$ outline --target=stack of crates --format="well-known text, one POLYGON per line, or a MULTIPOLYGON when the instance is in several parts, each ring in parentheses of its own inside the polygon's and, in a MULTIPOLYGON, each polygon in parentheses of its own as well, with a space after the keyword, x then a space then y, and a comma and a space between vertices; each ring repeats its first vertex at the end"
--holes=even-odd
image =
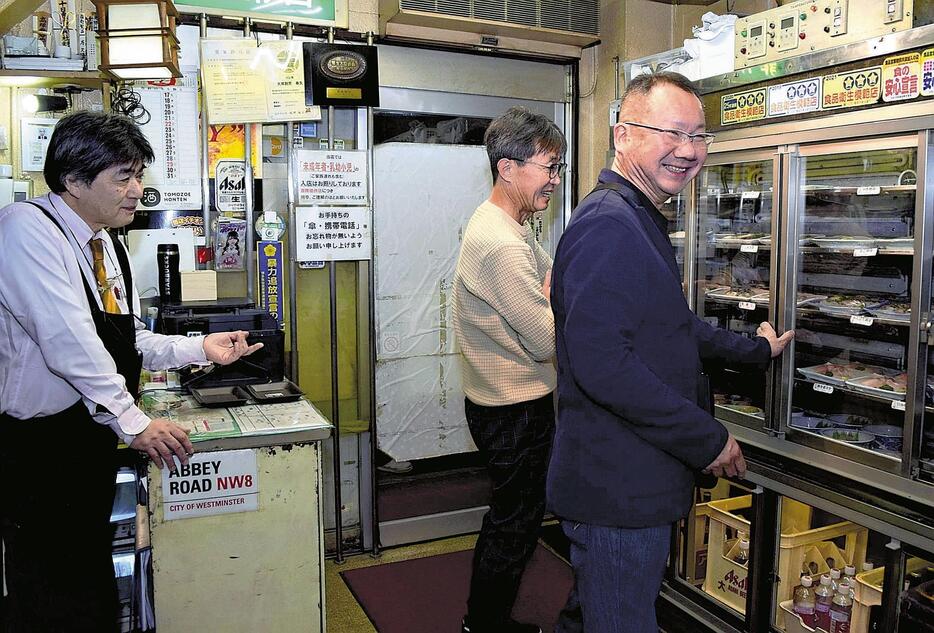
MULTIPOLYGON (((788 498, 783 498, 777 572, 776 598, 779 603, 790 599, 804 569, 809 568, 817 574, 827 573, 830 569, 827 560, 832 558, 838 569, 849 563, 859 567, 864 560, 868 536, 867 529, 846 521, 823 527, 811 529, 811 507, 788 498), (845 538, 845 545, 842 551, 831 540, 845 538)), ((733 559, 738 549, 736 534, 740 531, 750 534, 750 522, 736 513, 751 507, 752 495, 709 502, 707 512, 710 522, 707 566, 703 588, 705 592, 738 611, 744 614, 747 589, 747 566, 736 563, 733 559)), ((782 623, 781 609, 776 609, 773 621, 780 627, 782 623)), ((772 529, 772 526, 756 526, 760 529, 772 529)))

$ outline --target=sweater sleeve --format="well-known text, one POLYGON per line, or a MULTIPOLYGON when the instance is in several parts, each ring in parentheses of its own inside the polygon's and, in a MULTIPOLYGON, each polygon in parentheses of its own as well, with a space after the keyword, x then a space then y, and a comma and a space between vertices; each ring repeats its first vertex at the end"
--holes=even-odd
POLYGON ((550 304, 542 292, 543 279, 538 273, 532 252, 525 243, 504 243, 491 250, 480 266, 476 289, 472 289, 476 295, 488 303, 508 324, 517 334, 521 345, 537 362, 549 361, 555 354, 554 331, 554 319, 550 304))
POLYGON ((726 444, 727 432, 712 416, 673 389, 642 360, 633 347, 641 323, 653 316, 646 313, 647 299, 653 291, 645 282, 646 267, 655 259, 647 251, 648 246, 635 230, 614 219, 598 217, 581 223, 562 237, 565 246, 558 254, 556 269, 565 317, 561 332, 570 366, 568 370, 582 391, 596 403, 612 412, 638 436, 696 470, 708 466, 726 444))

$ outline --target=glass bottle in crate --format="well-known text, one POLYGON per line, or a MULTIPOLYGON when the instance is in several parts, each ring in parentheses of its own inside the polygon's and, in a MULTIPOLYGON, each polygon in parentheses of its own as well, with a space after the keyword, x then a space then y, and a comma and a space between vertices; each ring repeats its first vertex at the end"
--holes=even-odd
POLYGON ((815 592, 815 627, 823 628, 825 631, 829 631, 830 621, 830 609, 833 602, 834 592, 831 586, 831 578, 829 574, 823 574, 820 578, 820 583, 815 592))
POLYGON ((733 561, 739 565, 746 566, 749 560, 749 547, 750 547, 748 539, 740 539, 738 547, 738 551, 734 556, 733 561))
POLYGON ((830 624, 828 629, 829 633, 849 633, 850 627, 853 600, 850 594, 851 590, 848 582, 841 582, 839 586, 840 590, 835 593, 829 612, 829 616, 830 624))
POLYGON ((808 575, 801 576, 801 584, 795 588, 793 596, 793 610, 795 614, 799 616, 805 625, 813 628, 815 625, 815 592, 812 587, 813 583, 813 579, 808 575))

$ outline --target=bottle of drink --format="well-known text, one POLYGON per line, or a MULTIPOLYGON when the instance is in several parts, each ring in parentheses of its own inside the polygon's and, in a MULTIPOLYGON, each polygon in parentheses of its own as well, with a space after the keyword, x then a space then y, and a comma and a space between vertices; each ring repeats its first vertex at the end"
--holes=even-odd
POLYGON ((829 633, 849 633, 853 600, 850 595, 850 588, 848 582, 841 582, 840 586, 841 590, 834 595, 829 612, 830 625, 828 629, 829 633))
POLYGON ((793 610, 802 620, 805 625, 812 628, 815 626, 815 592, 812 588, 813 580, 808 574, 801 577, 801 584, 795 588, 793 596, 793 610))
POLYGON ((829 574, 831 578, 831 587, 835 594, 838 590, 838 587, 841 576, 841 572, 840 569, 834 568, 830 570, 829 574))
POLYGON ((834 596, 834 592, 831 586, 832 581, 829 574, 823 574, 820 578, 820 584, 815 590, 815 622, 814 626, 822 628, 826 631, 829 631, 830 623, 830 608, 832 604, 834 596))
POLYGON ((748 564, 749 558, 749 542, 746 538, 739 541, 739 547, 738 551, 734 556, 733 561, 738 564, 744 566, 748 564))

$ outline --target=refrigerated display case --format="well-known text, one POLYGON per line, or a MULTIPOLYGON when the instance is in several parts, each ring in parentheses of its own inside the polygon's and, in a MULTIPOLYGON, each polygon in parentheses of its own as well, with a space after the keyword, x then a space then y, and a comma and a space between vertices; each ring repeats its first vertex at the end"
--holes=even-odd
MULTIPOLYGON (((773 320, 770 308, 770 281, 772 265, 772 224, 775 190, 775 160, 769 155, 747 155, 740 158, 729 155, 714 157, 700 173, 695 186, 697 191, 694 266, 695 311, 710 324, 750 337, 754 336, 760 322, 773 320)), ((767 381, 764 373, 708 363, 704 367, 710 378, 717 415, 740 424, 762 428, 767 416, 767 381)))
MULTIPOLYGON (((855 598, 851 633, 897 633, 913 614, 927 615, 924 599, 934 588, 925 578, 934 550, 934 333, 931 304, 934 269, 934 101, 777 122, 739 129, 707 127, 718 134, 703 169, 685 193, 684 271, 687 299, 701 319, 734 332, 753 336, 760 322, 771 321, 779 332, 794 329, 797 337, 766 373, 705 365, 714 391, 715 415, 740 442, 750 468, 744 482, 732 481, 709 493, 698 492, 696 508, 680 528, 664 590, 671 604, 685 605, 711 631, 798 631, 782 616, 808 560, 823 574, 836 547, 845 562, 856 567, 861 594, 855 598), (744 527, 749 526, 749 563, 738 564, 733 559, 744 527), (803 504, 813 511, 792 520, 787 509, 803 504), (908 584, 921 587, 909 595, 908 584)), ((679 248, 677 229, 671 228, 672 245, 679 248)))

